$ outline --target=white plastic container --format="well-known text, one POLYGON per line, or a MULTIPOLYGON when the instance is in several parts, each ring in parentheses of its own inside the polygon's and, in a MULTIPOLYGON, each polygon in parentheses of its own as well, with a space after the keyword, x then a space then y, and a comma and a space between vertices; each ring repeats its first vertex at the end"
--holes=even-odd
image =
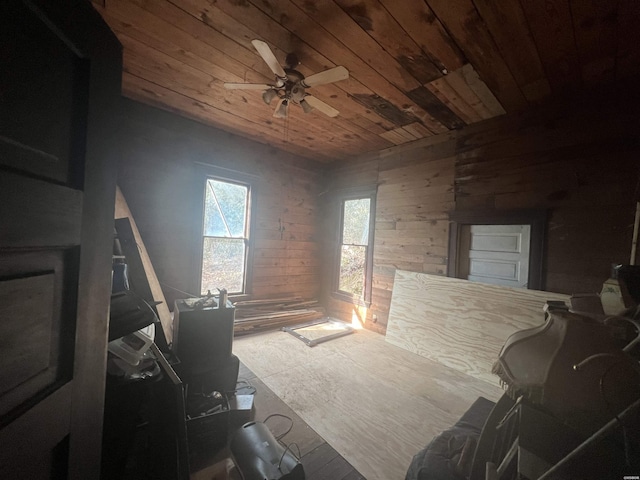
POLYGON ((155 326, 153 323, 142 329, 108 343, 108 351, 125 361, 130 365, 135 366, 139 364, 142 357, 149 348, 155 337, 155 326))

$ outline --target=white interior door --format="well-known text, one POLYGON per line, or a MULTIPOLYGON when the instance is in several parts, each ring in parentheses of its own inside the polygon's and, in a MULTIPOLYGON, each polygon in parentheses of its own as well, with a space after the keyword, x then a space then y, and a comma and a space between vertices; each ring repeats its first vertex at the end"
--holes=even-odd
POLYGON ((530 225, 464 225, 461 232, 459 260, 459 269, 460 277, 473 281, 513 287, 528 288, 530 242, 531 230, 530 225))

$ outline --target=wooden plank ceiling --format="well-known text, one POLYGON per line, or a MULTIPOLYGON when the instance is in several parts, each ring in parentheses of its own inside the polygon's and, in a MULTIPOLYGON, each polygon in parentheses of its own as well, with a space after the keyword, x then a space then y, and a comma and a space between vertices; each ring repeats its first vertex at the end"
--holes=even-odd
POLYGON ((423 138, 509 112, 518 111, 549 96, 605 84, 640 74, 640 2, 633 0, 431 0, 93 0, 96 7, 124 45, 123 95, 195 119, 215 127, 322 162, 338 160, 423 138), (290 106, 288 119, 273 118, 273 107, 263 103, 260 91, 225 90, 223 82, 274 82, 273 74, 252 46, 251 39, 266 41, 283 65, 287 53, 296 53, 301 63, 297 69, 306 76, 341 64, 350 71, 350 79, 313 88, 308 91, 341 112, 333 119, 315 111, 305 115, 297 105, 290 106))

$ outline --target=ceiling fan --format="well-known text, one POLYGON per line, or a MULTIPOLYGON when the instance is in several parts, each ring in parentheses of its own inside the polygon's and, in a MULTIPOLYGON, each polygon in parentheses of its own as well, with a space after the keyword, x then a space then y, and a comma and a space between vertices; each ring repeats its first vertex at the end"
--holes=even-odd
POLYGON ((251 42, 260 55, 275 75, 276 79, 275 84, 229 83, 224 83, 224 87, 228 89, 264 90, 262 96, 265 103, 270 104, 275 98, 279 98, 273 116, 277 118, 286 118, 289 104, 292 103, 300 105, 306 114, 315 109, 331 117, 337 116, 339 112, 331 106, 315 97, 306 93, 307 88, 339 81, 349 78, 349 72, 344 66, 338 66, 310 76, 306 77, 295 69, 299 62, 295 54, 287 54, 286 65, 283 69, 270 48, 265 42, 256 39, 251 42))

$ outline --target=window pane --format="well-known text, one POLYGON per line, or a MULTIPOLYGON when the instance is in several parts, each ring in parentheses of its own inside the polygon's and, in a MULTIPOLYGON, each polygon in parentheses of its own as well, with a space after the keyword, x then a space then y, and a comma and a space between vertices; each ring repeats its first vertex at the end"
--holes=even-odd
POLYGON ((362 198, 364 199, 349 200, 344 202, 343 239, 342 244, 368 245, 369 229, 370 203, 370 198, 362 198))
POLYGON ((366 256, 367 247, 361 246, 343 245, 341 250, 340 267, 339 290, 350 293, 358 297, 363 297, 365 276, 366 256))
POLYGON ((205 198, 204 231, 204 235, 208 236, 243 237, 245 233, 245 225, 247 209, 248 188, 244 186, 210 179, 207 182, 205 198))
POLYGON ((201 293, 205 295, 208 289, 213 293, 217 292, 216 288, 226 288, 229 293, 238 293, 243 291, 243 285, 245 262, 245 245, 243 239, 204 238, 203 249, 203 263, 202 272, 201 293))
POLYGON ((208 184, 206 188, 205 201, 204 226, 204 235, 211 236, 227 236, 227 231, 224 225, 220 211, 216 203, 208 184))

